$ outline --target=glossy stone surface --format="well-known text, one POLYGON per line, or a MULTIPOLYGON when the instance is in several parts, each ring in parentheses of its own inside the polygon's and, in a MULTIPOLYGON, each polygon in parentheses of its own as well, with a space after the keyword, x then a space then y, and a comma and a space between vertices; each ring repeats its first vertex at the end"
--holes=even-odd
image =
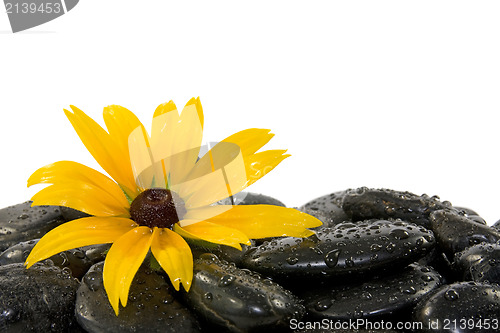
POLYGON ((80 248, 81 250, 85 252, 86 257, 94 264, 105 260, 106 255, 110 248, 112 244, 110 243, 106 243, 108 244, 99 244, 91 245, 80 248))
POLYGON ((426 255, 434 245, 435 241, 432 232, 414 224, 398 221, 371 220, 360 223, 341 223, 332 228, 319 229, 316 234, 306 239, 288 237, 267 242, 260 246, 248 251, 241 263, 244 267, 278 279, 293 279, 338 277, 348 275, 362 275, 370 271, 380 270, 385 268, 404 267, 426 255))
POLYGON ((500 313, 500 287, 496 285, 472 282, 460 282, 449 285, 442 286, 427 298, 422 300, 416 307, 413 314, 413 320, 423 322, 423 332, 455 332, 459 333, 464 332, 497 332, 500 327, 499 319, 500 313), (497 320, 497 329, 485 328, 484 324, 487 322, 491 325, 497 320), (478 326, 479 323, 482 327, 478 326))
POLYGON ((392 314, 399 315, 405 310, 410 310, 420 299, 440 286, 442 282, 441 276, 432 268, 416 264, 412 264, 395 274, 366 280, 365 282, 352 284, 331 284, 325 283, 323 287, 303 292, 302 297, 307 310, 311 317, 320 320, 327 318, 335 321, 364 318, 376 319, 387 318, 392 314))
POLYGON ((211 325, 217 324, 221 329, 233 332, 260 332, 264 329, 280 329, 287 328, 290 319, 300 319, 304 312, 303 306, 299 304, 299 300, 287 290, 269 280, 261 279, 258 275, 247 270, 240 269, 219 260, 213 255, 207 254, 196 260, 194 266, 194 276, 190 292, 182 295, 190 308, 211 325))
MULTIPOLYGON (((78 248, 58 253, 43 261, 63 269, 76 278, 80 279, 88 270, 92 264, 91 260, 86 255, 82 249, 78 248)), ((24 263, 32 249, 36 244, 38 240, 30 240, 32 241, 22 242, 10 247, 0 254, 0 266, 15 263, 24 263)))
POLYGON ((3 251, 9 247, 21 242, 30 240, 40 238, 47 232, 64 222, 59 206, 37 206, 31 207, 31 202, 29 201, 23 203, 0 209, 0 251, 3 251))
POLYGON ((191 246, 192 253, 194 258, 198 258, 201 254, 202 255, 206 253, 211 253, 217 256, 221 260, 225 261, 239 265, 245 256, 246 253, 251 250, 256 243, 255 240, 251 240, 252 246, 243 244, 241 244, 242 251, 237 249, 229 246, 222 245, 218 245, 209 247, 197 246, 191 246))
POLYGON ((400 219, 408 222, 412 222, 430 228, 429 215, 434 211, 442 209, 452 209, 450 202, 441 202, 437 196, 430 197, 426 195, 419 196, 409 192, 396 191, 387 189, 371 189, 363 187, 353 190, 349 190, 345 196, 342 203, 342 207, 348 216, 352 217, 353 220, 378 219, 400 219))
POLYGON ((435 234, 437 242, 444 252, 452 259, 454 254, 464 250, 468 247, 483 242, 490 243, 494 243, 500 240, 500 231, 486 225, 473 221, 466 217, 450 211, 441 210, 431 213, 431 227, 435 234))
POLYGON ((324 223, 322 227, 332 227, 340 223, 347 221, 351 221, 351 219, 344 211, 342 207, 342 202, 347 191, 341 191, 339 192, 335 192, 315 199, 309 202, 298 208, 301 211, 311 215, 317 218, 324 223))
POLYGON ((487 282, 500 284, 500 244, 486 244, 482 243, 468 248, 463 251, 456 254, 454 260, 454 269, 458 272, 458 277, 462 280, 472 280, 478 282, 487 282))
POLYGON ((109 302, 103 286, 102 273, 104 262, 93 265, 84 277, 78 289, 76 301, 76 317, 81 326, 88 332, 183 332, 188 333, 201 331, 198 322, 191 312, 175 299, 173 288, 162 276, 143 266, 139 269, 132 283, 129 294, 128 303, 125 308, 120 307, 120 314, 116 316, 109 302))
POLYGON ((74 317, 75 294, 78 287, 78 281, 66 272, 57 267, 44 264, 36 264, 29 269, 25 268, 23 264, 11 264, 0 267, 0 331, 5 332, 80 332, 74 317))
POLYGON ((460 214, 458 215, 463 215, 472 220, 478 223, 482 224, 487 225, 487 222, 475 211, 469 208, 456 206, 453 206, 453 208, 460 214))

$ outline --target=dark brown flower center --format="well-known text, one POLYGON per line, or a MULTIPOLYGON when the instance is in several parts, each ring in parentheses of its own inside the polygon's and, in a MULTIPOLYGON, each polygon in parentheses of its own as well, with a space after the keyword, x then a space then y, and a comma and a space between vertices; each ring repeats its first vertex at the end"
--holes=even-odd
POLYGON ((155 227, 172 229, 173 225, 183 218, 186 212, 184 202, 175 192, 161 188, 153 188, 145 191, 138 195, 132 203, 130 207, 130 211, 131 219, 142 226, 146 226, 151 228, 155 227))

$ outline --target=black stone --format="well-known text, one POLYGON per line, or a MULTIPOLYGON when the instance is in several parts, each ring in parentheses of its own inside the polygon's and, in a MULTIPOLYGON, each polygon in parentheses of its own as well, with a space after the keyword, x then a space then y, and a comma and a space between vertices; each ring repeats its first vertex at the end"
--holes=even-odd
POLYGON ((478 282, 500 283, 500 244, 485 244, 484 243, 470 247, 463 251, 455 254, 454 263, 453 267, 458 273, 460 279, 465 281, 468 280, 472 280, 478 282))
POLYGON ((6 208, 0 209, 0 251, 3 251, 9 247, 21 242, 30 240, 40 238, 47 232, 65 222, 61 214, 61 210, 59 206, 37 206, 31 207, 31 201, 11 206, 6 208))
POLYGON ((244 257, 246 253, 252 249, 256 242, 253 240, 249 240, 253 244, 252 246, 241 244, 242 251, 233 247, 222 245, 217 245, 209 247, 197 246, 195 245, 191 246, 192 253, 194 258, 197 258, 206 253, 211 253, 218 257, 221 260, 236 264, 238 266, 244 257))
MULTIPOLYGON (((88 270, 92 264, 91 260, 86 255, 82 249, 77 248, 70 250, 61 252, 50 257, 43 261, 56 266, 69 272, 74 277, 80 279, 88 270)), ((32 241, 22 242, 10 247, 0 254, 0 266, 15 263, 24 263, 26 260, 29 254, 38 241, 39 240, 30 240, 32 241)))
POLYGON ((81 326, 88 332, 200 332, 200 327, 193 314, 175 299, 173 289, 164 277, 152 271, 145 264, 139 269, 131 285, 127 307, 120 307, 120 315, 116 316, 110 304, 103 286, 103 262, 94 265, 83 278, 77 293, 76 304, 76 317, 81 326))
POLYGON ((73 332, 78 331, 78 326, 75 320, 74 313, 75 296, 78 285, 77 280, 67 273, 57 267, 44 264, 36 264, 29 269, 25 268, 23 264, 12 264, 0 267, 0 331, 5 332, 73 332))
POLYGON ((497 285, 493 285, 485 283, 469 282, 461 282, 448 285, 444 285, 418 303, 413 312, 413 320, 423 323, 423 332, 498 332, 499 326, 498 320, 500 316, 500 287, 497 285), (488 322, 491 326, 487 328, 483 325, 488 322), (496 323, 496 329, 492 326, 496 323), (484 326, 477 326, 480 324, 484 326))
POLYGON ((350 217, 345 213, 342 207, 342 202, 347 191, 340 191, 342 192, 337 192, 317 198, 309 202, 298 208, 301 211, 311 215, 317 218, 324 223, 322 227, 332 227, 340 223, 347 221, 352 221, 350 217))
POLYGON ((444 283, 447 283, 456 281, 456 274, 452 267, 453 265, 449 258, 444 254, 438 246, 435 246, 430 252, 427 256, 417 261, 418 264, 426 266, 430 266, 437 270, 440 275, 442 276, 444 283))
POLYGON ((290 237, 269 241, 247 252, 240 264, 244 267, 281 280, 312 278, 336 277, 350 275, 362 275, 369 271, 387 269, 402 268, 426 255, 434 245, 435 241, 432 232, 420 226, 400 221, 369 220, 362 223, 353 223, 347 222, 339 224, 334 227, 317 230, 316 235, 304 239, 290 237))
POLYGON ((353 190, 348 190, 343 200, 342 207, 348 216, 354 220, 377 219, 400 219, 404 221, 411 222, 421 225, 427 228, 430 226, 429 215, 434 211, 444 209, 453 209, 449 202, 441 202, 437 196, 430 197, 426 195, 419 196, 409 192, 404 192, 385 189, 371 189, 363 187, 353 190))
POLYGON ((454 206, 452 207, 461 215, 463 215, 476 222, 482 224, 487 225, 487 222, 475 211, 469 208, 454 206))
POLYGON ((263 204, 279 206, 286 207, 284 203, 272 197, 266 195, 250 192, 239 192, 231 197, 218 201, 217 204, 226 205, 258 205, 263 204))
POLYGON ((442 210, 431 213, 431 227, 435 234, 436 240, 440 247, 447 255, 451 260, 455 253, 465 250, 468 247, 483 242, 490 243, 494 243, 500 240, 500 231, 486 225, 477 222, 455 212, 442 210))
POLYGON ((499 220, 493 224, 492 227, 496 229, 496 230, 500 230, 500 220, 499 220))
POLYGON ((195 261, 193 282, 190 291, 183 295, 186 302, 195 312, 207 322, 214 331, 249 332, 260 332, 266 329, 278 330, 287 328, 291 319, 299 319, 304 313, 304 309, 295 296, 272 281, 265 279, 261 279, 258 275, 247 270, 237 268, 221 261, 211 254, 206 255, 195 261))
POLYGON ((99 244, 82 247, 81 250, 85 252, 86 257, 94 264, 105 260, 106 255, 110 248, 112 244, 108 243, 106 244, 99 244))
POLYGON ((354 284, 327 284, 321 288, 313 289, 299 294, 304 300, 304 304, 311 317, 317 320, 330 319, 335 321, 364 318, 372 320, 390 319, 391 315, 401 316, 404 311, 411 312, 412 308, 420 299, 440 286, 442 281, 441 275, 429 267, 416 264, 411 264, 401 271, 393 275, 381 277, 354 284))

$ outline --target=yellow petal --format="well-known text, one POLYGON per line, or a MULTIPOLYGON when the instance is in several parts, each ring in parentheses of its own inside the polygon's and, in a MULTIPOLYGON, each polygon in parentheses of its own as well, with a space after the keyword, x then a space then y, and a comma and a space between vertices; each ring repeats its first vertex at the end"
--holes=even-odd
POLYGON ((126 156, 123 156, 124 159, 121 164, 123 165, 124 170, 122 170, 127 173, 127 179, 134 179, 132 169, 130 163, 130 158, 128 146, 130 134, 137 128, 141 128, 145 133, 145 128, 136 116, 132 112, 125 108, 118 105, 110 105, 112 106, 104 107, 103 116, 105 123, 110 135, 115 141, 118 146, 119 146, 126 156))
MULTIPOLYGON (((247 173, 245 170, 245 162, 236 170, 233 166, 230 171, 226 169, 236 158, 240 158, 245 161, 253 154, 268 142, 274 135, 270 133, 268 129, 258 129, 254 128, 241 131, 230 136, 212 147, 209 152, 202 156, 188 176, 189 180, 203 177, 217 169, 225 168, 226 177, 234 184, 230 184, 231 195, 236 193, 246 186, 247 178, 247 173)), ((219 184, 225 190, 226 184, 219 184)), ((208 185, 213 188, 214 184, 208 185)), ((247 163, 253 162, 253 159, 247 163)), ((214 194, 216 191, 211 190, 214 194)), ((211 202, 218 201, 218 199, 211 202)))
POLYGON ((176 158, 172 159, 169 172, 170 179, 172 184, 177 184, 183 181, 187 175, 194 166, 198 158, 198 157, 203 135, 203 112, 199 98, 196 99, 192 98, 185 106, 181 112, 179 122, 175 131, 175 149, 172 149, 172 154, 177 154, 176 158))
MULTIPOLYGON (((155 163, 155 157, 153 153, 153 147, 151 147, 151 139, 143 127, 138 127, 130 133, 128 140, 128 146, 131 166, 133 171, 133 175, 136 185, 143 191, 149 188, 156 187, 166 188, 167 182, 167 178, 166 173, 159 161, 155 163)), ((168 114, 159 116, 154 119, 153 124, 157 123, 159 118, 176 114, 176 111, 168 114)))
POLYGON ((181 236, 194 239, 201 239, 212 243, 226 245, 241 250, 241 246, 240 243, 249 245, 251 244, 247 236, 241 232, 235 229, 204 221, 193 223, 182 227, 178 224, 174 224, 174 231, 180 234, 181 236))
POLYGON ((153 117, 157 117, 158 116, 172 111, 177 110, 175 103, 172 100, 167 103, 160 104, 156 109, 154 113, 153 117))
POLYGON ((292 155, 284 154, 287 150, 268 150, 245 157, 245 164, 247 172, 247 178, 248 180, 244 187, 239 190, 240 191, 254 183, 272 170, 280 163, 285 159, 292 155))
POLYGON ((193 167, 197 159, 201 143, 203 131, 202 129, 203 115, 199 101, 192 99, 184 108, 179 116, 176 110, 170 110, 174 107, 168 103, 164 107, 160 106, 156 109, 166 110, 163 112, 155 112, 156 116, 153 118, 150 145, 153 164, 161 162, 161 166, 170 182, 176 184, 181 182, 193 167))
MULTIPOLYGON (((308 237, 315 233, 305 228, 313 228, 322 225, 322 222, 310 215, 299 211, 295 209, 271 205, 237 205, 221 214, 217 215, 208 219, 208 221, 222 226, 239 230, 250 238, 258 239, 259 238, 288 236, 297 237, 308 237)), ((190 213, 190 218, 196 219, 201 217, 197 215, 195 210, 190 213)))
POLYGON ((238 147, 233 144, 224 143, 229 147, 222 145, 217 145, 206 154, 210 156, 211 161, 204 157, 198 161, 189 176, 190 181, 180 185, 179 188, 172 187, 185 201, 187 207, 191 209, 205 206, 235 194, 243 190, 261 178, 276 167, 282 161, 291 155, 287 154, 283 155, 287 150, 270 150, 242 157, 242 153, 236 154, 231 146, 238 147), (216 170, 209 172, 210 167, 216 170), (229 160, 234 157, 234 160, 229 160))
POLYGON ((105 171, 122 186, 129 196, 135 196, 137 193, 135 182, 129 167, 130 163, 127 152, 123 150, 122 145, 118 144, 115 139, 110 136, 104 129, 82 111, 75 107, 71 106, 73 113, 64 109, 66 115, 70 121, 81 140, 92 155, 105 171))
POLYGON ((203 130, 204 121, 204 117, 203 110, 199 96, 195 98, 193 97, 186 103, 185 108, 189 107, 190 105, 194 105, 195 108, 197 112, 199 121, 200 121, 201 127, 203 130))
POLYGON ((261 148, 275 135, 271 133, 269 129, 264 129, 252 128, 250 129, 243 130, 232 135, 223 140, 222 142, 230 142, 238 145, 242 151, 243 155, 246 156, 253 154, 261 148))
POLYGON ((240 148, 235 144, 226 142, 215 146, 203 157, 198 161, 188 176, 187 181, 181 184, 176 188, 175 184, 171 187, 185 200, 187 208, 196 208, 208 205, 212 203, 230 196, 238 192, 244 187, 247 182, 247 174, 243 157, 240 148))
MULTIPOLYGON (((187 211, 183 218, 189 220, 196 220, 200 221, 209 219, 219 215, 227 211, 232 209, 234 207, 231 205, 215 205, 213 206, 204 206, 199 208, 186 210, 187 211)), ((186 225, 181 220, 180 225, 182 226, 186 225)))
POLYGON ((106 216, 129 217, 128 202, 124 205, 122 202, 101 189, 92 185, 81 182, 73 182, 71 183, 57 184, 49 186, 41 190, 32 197, 33 202, 31 206, 42 205, 57 205, 72 208, 86 213, 92 215, 106 217, 106 216))
POLYGON ((124 207, 128 207, 128 201, 123 192, 117 184, 109 178, 101 173, 93 169, 79 163, 70 161, 59 161, 40 168, 32 174, 28 180, 28 187, 33 185, 42 183, 57 184, 66 184, 76 182, 86 183, 104 191, 114 198, 118 203, 124 207))
POLYGON ((136 223, 129 219, 123 218, 95 217, 87 217, 65 223, 55 228, 42 237, 32 250, 26 261, 27 269, 36 262, 47 258, 60 252, 79 247, 97 244, 108 243, 113 242, 121 236, 136 227, 136 223))
POLYGON ((128 232, 115 241, 106 256, 103 273, 103 278, 104 286, 111 304, 117 316, 119 314, 119 302, 125 307, 127 303, 130 286, 137 271, 143 262, 149 250, 152 240, 152 230, 144 225, 133 229, 128 232))
POLYGON ((189 291, 193 275, 193 258, 191 250, 189 246, 181 236, 171 230, 163 228, 155 228, 151 246, 151 250, 154 256, 163 269, 167 273, 172 284, 176 290, 179 290, 180 284, 181 282, 187 292, 189 291))
POLYGON ((128 137, 132 131, 139 127, 143 127, 142 123, 139 120, 131 111, 121 106, 117 105, 111 105, 104 108, 103 113, 103 118, 110 135, 112 137, 116 140, 116 142, 124 151, 128 151, 128 137))

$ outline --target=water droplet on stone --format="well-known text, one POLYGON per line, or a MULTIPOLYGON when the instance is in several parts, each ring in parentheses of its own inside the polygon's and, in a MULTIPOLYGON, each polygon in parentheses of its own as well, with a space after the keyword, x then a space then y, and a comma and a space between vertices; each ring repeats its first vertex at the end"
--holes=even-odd
POLYGON ((392 253, 395 249, 396 245, 393 243, 389 243, 386 247, 386 251, 390 253, 392 253))
POLYGON ((100 280, 100 274, 97 272, 89 272, 84 276, 83 281, 91 291, 95 291, 99 290, 101 283, 99 280, 100 280))
POLYGON ((288 257, 286 260, 288 264, 293 265, 297 263, 299 259, 296 257, 288 257))
POLYGON ((368 300, 373 298, 372 294, 368 292, 363 292, 361 296, 366 299, 368 299, 368 300))
POLYGON ((452 301, 457 300, 459 298, 459 294, 453 289, 449 289, 451 290, 446 291, 444 295, 444 296, 447 300, 452 301))
POLYGON ((414 294, 416 293, 416 289, 412 286, 409 287, 403 290, 404 293, 413 295, 414 294))
POLYGON ((348 257, 345 261, 346 268, 347 267, 353 267, 355 263, 354 262, 353 258, 351 256, 349 259, 348 257))
POLYGON ((328 267, 332 268, 336 266, 338 262, 339 256, 341 251, 338 248, 327 253, 325 257, 325 262, 328 267))
POLYGON ((390 234, 392 236, 396 239, 401 240, 401 239, 405 239, 409 238, 410 235, 409 234, 406 230, 400 229, 395 229, 391 231, 390 234))
POLYGON ((205 253, 200 256, 200 259, 212 261, 218 260, 218 258, 215 254, 209 253, 205 253))
POLYGON ((235 277, 231 275, 224 275, 220 280, 218 285, 221 287, 225 287, 230 285, 235 279, 235 277))
POLYGON ((325 299, 317 302, 314 307, 317 311, 325 311, 331 307, 332 305, 332 304, 331 300, 327 299, 325 299))
POLYGON ((209 301, 210 301, 214 298, 213 297, 212 293, 208 292, 204 294, 205 299, 209 301))

